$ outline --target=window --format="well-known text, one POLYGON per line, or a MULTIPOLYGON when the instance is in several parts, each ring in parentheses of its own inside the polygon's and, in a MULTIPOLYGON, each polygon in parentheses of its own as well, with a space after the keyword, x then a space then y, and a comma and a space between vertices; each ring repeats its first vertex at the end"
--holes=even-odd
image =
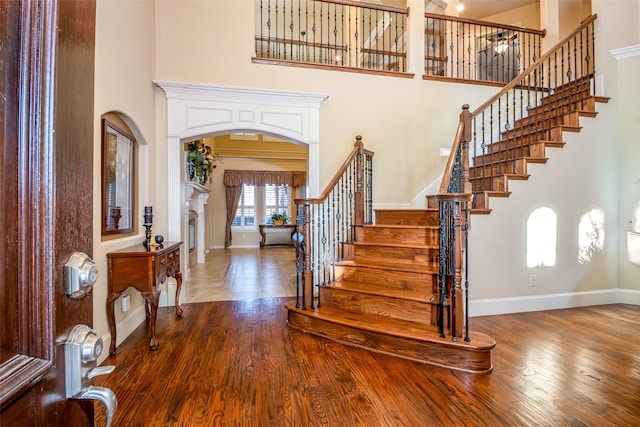
POLYGON ((537 209, 531 213, 527 222, 527 265, 529 268, 538 267, 550 267, 555 265, 556 261, 557 220, 557 215, 552 209, 545 207, 537 209))
POLYGON ((252 185, 248 185, 244 184, 236 212, 236 214, 231 225, 235 228, 255 228, 256 197, 255 199, 256 191, 255 192, 256 186, 252 185))
POLYGON ((264 195, 265 205, 264 216, 268 224, 272 222, 272 216, 274 213, 281 214, 288 214, 289 210, 289 185, 279 185, 267 184, 264 188, 264 195))

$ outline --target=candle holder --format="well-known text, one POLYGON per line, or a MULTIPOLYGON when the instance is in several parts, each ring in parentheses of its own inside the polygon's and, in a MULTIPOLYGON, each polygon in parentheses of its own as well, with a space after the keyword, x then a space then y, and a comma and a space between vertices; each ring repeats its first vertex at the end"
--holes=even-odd
POLYGON ((152 206, 145 206, 144 211, 144 217, 143 215, 144 221, 143 225, 145 228, 145 240, 143 244, 149 251, 151 247, 151 237, 152 233, 151 230, 153 223, 152 206))
POLYGON ((145 240, 143 241, 143 245, 148 249, 152 248, 151 247, 151 241, 152 231, 151 231, 153 224, 149 223, 149 224, 146 223, 142 225, 146 228, 145 233, 145 240))

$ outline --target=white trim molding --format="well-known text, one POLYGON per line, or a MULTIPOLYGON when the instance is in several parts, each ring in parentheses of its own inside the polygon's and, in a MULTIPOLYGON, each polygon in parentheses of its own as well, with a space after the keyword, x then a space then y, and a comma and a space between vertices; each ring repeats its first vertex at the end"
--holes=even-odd
POLYGON ((610 53, 614 56, 616 60, 631 58, 640 56, 640 45, 631 46, 620 48, 610 50, 610 53))
MULTIPOLYGON (((174 159, 183 159, 183 143, 206 136, 238 132, 253 132, 271 135, 308 145, 308 176, 309 197, 316 197, 319 193, 319 182, 320 106, 329 95, 317 93, 284 91, 155 80, 154 83, 164 91, 166 97, 167 119, 167 139, 165 149, 167 153, 167 202, 165 208, 167 212, 167 240, 172 241, 185 241, 186 227, 185 215, 189 214, 185 200, 184 165, 174 159)), ((181 264, 185 263, 186 257, 182 257, 181 264)), ((162 150, 163 141, 157 150, 162 150)), ((183 272, 186 265, 181 265, 183 272)))

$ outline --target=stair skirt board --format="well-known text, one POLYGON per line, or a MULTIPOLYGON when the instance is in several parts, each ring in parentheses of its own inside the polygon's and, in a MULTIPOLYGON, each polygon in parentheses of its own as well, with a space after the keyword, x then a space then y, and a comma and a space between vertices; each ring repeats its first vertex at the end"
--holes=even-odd
POLYGON ((462 340, 455 342, 451 341, 451 337, 440 338, 435 328, 425 336, 420 337, 381 332, 372 328, 367 328, 344 319, 340 320, 336 316, 328 317, 323 317, 321 313, 322 308, 313 310, 304 310, 295 308, 295 302, 289 302, 285 304, 288 310, 288 325, 295 329, 347 345, 417 362, 476 374, 488 374, 493 370, 491 351, 495 346, 495 342, 492 338, 480 333, 470 333, 471 342, 466 342, 462 340))

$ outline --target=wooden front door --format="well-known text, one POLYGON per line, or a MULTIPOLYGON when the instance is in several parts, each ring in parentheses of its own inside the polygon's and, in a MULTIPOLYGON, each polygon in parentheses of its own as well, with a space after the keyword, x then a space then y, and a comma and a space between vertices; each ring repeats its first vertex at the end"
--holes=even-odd
POLYGON ((93 400, 68 400, 65 396, 62 349, 72 327, 77 324, 92 326, 92 292, 80 299, 73 299, 65 295, 63 279, 64 264, 75 251, 92 254, 93 192, 93 96, 95 17, 95 2, 90 0, 0 0, 0 202, 0 234, 3 238, 0 248, 0 398, 0 426, 74 426, 93 425, 93 400))

